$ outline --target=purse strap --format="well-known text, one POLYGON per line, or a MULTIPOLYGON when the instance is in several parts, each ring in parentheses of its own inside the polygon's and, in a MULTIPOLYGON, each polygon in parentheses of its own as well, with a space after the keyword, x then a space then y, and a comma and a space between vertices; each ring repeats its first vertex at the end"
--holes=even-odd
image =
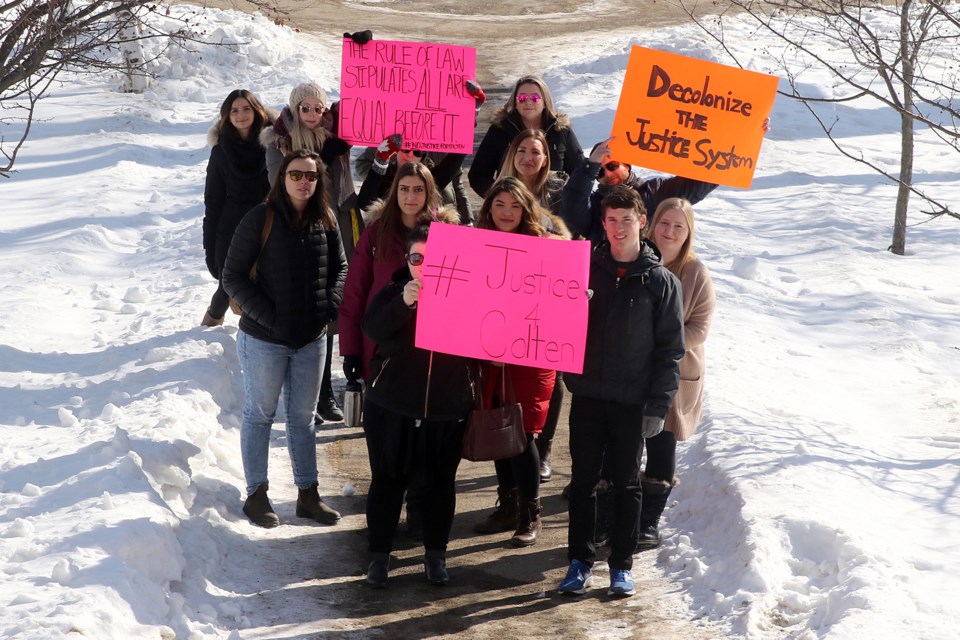
POLYGON ((510 364, 504 364, 501 379, 502 388, 501 403, 507 403, 507 396, 506 391, 507 381, 509 378, 510 393, 509 404, 517 404, 515 389, 510 372, 510 364))
POLYGON ((267 209, 264 226, 261 233, 261 238, 260 251, 257 258, 251 268, 249 274, 251 279, 255 279, 257 271, 257 265, 264 249, 271 232, 274 220, 274 212, 268 205, 267 209))

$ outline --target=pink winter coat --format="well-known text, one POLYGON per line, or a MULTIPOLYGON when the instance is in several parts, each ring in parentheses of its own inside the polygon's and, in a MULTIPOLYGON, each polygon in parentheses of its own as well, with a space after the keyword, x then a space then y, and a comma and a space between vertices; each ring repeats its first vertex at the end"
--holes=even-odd
POLYGON ((716 304, 714 287, 707 268, 697 259, 684 266, 681 277, 684 318, 684 338, 686 353, 679 363, 680 373, 679 389, 665 420, 664 428, 674 433, 677 440, 686 440, 693 434, 702 417, 702 398, 705 368, 705 357, 704 344, 708 334, 716 304))

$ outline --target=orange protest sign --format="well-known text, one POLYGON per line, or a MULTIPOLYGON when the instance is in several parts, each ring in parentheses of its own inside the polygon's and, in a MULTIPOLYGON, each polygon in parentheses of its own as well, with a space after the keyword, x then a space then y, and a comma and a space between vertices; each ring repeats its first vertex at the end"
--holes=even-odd
POLYGON ((698 180, 749 189, 763 138, 762 124, 771 113, 778 82, 777 77, 675 54, 634 46, 630 55, 612 132, 611 152, 616 160, 698 180))

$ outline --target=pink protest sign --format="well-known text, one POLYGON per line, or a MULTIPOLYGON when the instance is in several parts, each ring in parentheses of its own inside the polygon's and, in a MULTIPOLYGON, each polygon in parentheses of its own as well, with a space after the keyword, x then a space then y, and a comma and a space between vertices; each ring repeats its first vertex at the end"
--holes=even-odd
POLYGON ((405 148, 450 152, 472 153, 474 144, 475 100, 465 91, 465 81, 476 77, 476 49, 467 47, 428 43, 374 40, 362 46, 344 38, 342 55, 341 94, 339 116, 339 137, 350 143, 365 146, 377 146, 385 137, 397 133, 402 134, 405 148))
POLYGON ((582 372, 587 325, 590 246, 588 242, 568 241, 435 223, 430 230, 423 271, 423 281, 417 321, 416 346, 425 349, 488 360, 578 373, 582 372))

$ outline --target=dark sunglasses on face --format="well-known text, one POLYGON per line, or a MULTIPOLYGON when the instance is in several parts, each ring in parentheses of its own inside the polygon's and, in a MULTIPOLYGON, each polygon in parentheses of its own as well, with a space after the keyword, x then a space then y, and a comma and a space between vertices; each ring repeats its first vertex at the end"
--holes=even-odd
POLYGON ((415 266, 421 266, 425 260, 425 256, 420 253, 412 253, 407 255, 407 260, 410 265, 415 266))
POLYGON ((315 182, 318 178, 320 172, 314 171, 288 170, 286 174, 288 178, 294 181, 299 181, 306 177, 308 182, 315 182))
POLYGON ((521 103, 521 104, 529 100, 535 104, 541 102, 542 96, 538 93, 526 94, 522 93, 517 95, 517 102, 521 103))
POLYGON ((597 180, 603 178, 605 170, 609 172, 614 172, 622 166, 620 162, 614 161, 610 161, 600 166, 598 173, 597 180))
POLYGON ((307 114, 313 111, 317 113, 322 115, 325 109, 324 105, 313 106, 305 104, 300 104, 299 109, 300 113, 307 114))
POLYGON ((424 157, 425 151, 418 149, 401 149, 401 152, 405 154, 410 154, 412 153, 415 157, 420 158, 424 157))

